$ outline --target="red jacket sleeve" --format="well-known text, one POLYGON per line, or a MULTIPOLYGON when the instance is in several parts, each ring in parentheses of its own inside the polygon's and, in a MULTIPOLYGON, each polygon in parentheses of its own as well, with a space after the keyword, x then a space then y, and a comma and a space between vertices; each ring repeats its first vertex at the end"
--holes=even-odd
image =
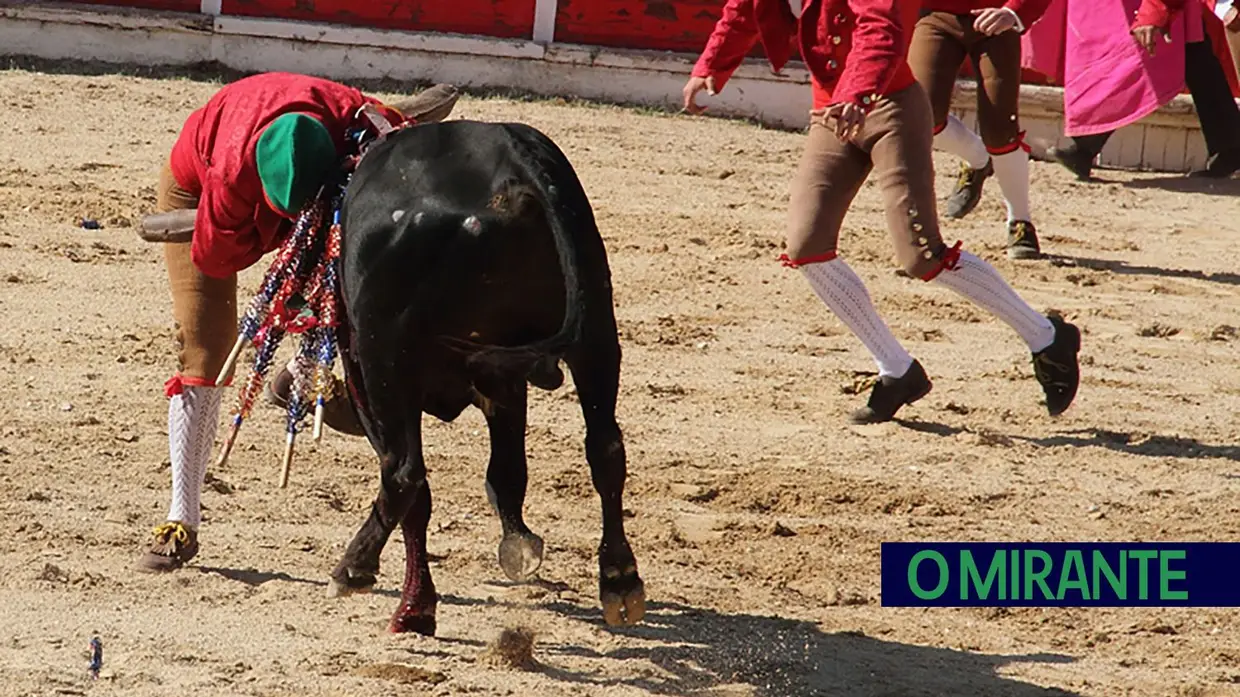
POLYGON ((696 63, 691 74, 697 77, 713 76, 716 90, 721 91, 733 72, 738 68, 759 39, 759 31, 754 12, 754 0, 728 0, 703 52, 696 63))
POLYGON ((1143 0, 1136 14, 1136 19, 1133 26, 1153 26, 1165 30, 1169 29, 1171 23, 1176 13, 1182 11, 1186 0, 1143 0))
POLYGON ((1048 8, 1052 0, 1008 0, 1003 6, 1015 12, 1025 30, 1028 31, 1031 26, 1041 18, 1048 8))
POLYGON ((228 188, 215 171, 208 170, 200 198, 191 247, 191 260, 203 274, 215 278, 226 278, 260 259, 263 253, 262 244, 256 225, 257 204, 250 204, 228 188))
POLYGON ((884 92, 904 59, 912 26, 904 27, 902 16, 902 5, 913 0, 847 0, 856 17, 856 27, 852 36, 852 47, 847 57, 845 67, 832 94, 832 103, 853 102, 868 111, 873 105, 873 96, 884 92))

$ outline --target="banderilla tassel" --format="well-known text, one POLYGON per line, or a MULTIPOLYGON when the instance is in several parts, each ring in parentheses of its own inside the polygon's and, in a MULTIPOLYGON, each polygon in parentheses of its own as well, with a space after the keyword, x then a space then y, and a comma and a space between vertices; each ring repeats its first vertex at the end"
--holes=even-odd
POLYGON ((294 446, 296 434, 295 430, 289 430, 287 437, 286 446, 282 462, 279 486, 282 489, 286 488, 288 484, 294 450, 294 446))

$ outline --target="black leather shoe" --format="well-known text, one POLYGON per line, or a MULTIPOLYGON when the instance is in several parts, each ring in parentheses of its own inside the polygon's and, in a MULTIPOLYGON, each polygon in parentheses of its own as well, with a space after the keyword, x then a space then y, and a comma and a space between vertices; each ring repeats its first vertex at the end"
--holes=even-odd
POLYGON ((883 376, 875 383, 866 406, 850 414, 850 421, 855 424, 872 424, 890 421, 902 406, 913 403, 922 398, 932 390, 932 384, 919 361, 914 360, 908 371, 900 377, 883 376))
POLYGON ((1006 252, 1009 259, 1018 260, 1041 259, 1042 255, 1035 227, 1030 221, 1012 221, 1008 228, 1008 244, 1006 252))
POLYGON ((1045 393, 1047 409, 1050 415, 1056 416, 1066 411, 1073 401, 1079 386, 1080 377, 1078 357, 1080 346, 1080 333, 1078 328, 1062 319, 1059 315, 1051 313, 1048 317, 1055 328, 1055 336, 1051 345, 1039 352, 1032 354, 1035 374, 1045 393))
POLYGON ((1208 159, 1206 168, 1190 172, 1189 176, 1196 178, 1214 178, 1223 179, 1231 177, 1240 167, 1240 148, 1233 148, 1215 154, 1208 159))
POLYGON ((994 173, 993 160, 988 159, 986 165, 979 169, 971 169, 967 163, 963 164, 957 182, 956 188, 946 201, 944 211, 949 217, 959 219, 964 217, 974 210, 980 201, 985 180, 994 173))
POLYGON ((1052 160, 1062 165, 1074 173, 1080 181, 1089 181, 1091 177, 1095 154, 1085 152, 1073 145, 1061 148, 1053 147, 1047 149, 1047 156, 1052 160))

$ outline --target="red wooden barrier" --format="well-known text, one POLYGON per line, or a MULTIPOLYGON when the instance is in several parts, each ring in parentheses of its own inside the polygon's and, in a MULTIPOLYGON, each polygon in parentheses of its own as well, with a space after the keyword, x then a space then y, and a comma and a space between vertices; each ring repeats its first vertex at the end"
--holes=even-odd
POLYGON ((699 54, 721 13, 724 0, 559 0, 556 18, 555 41, 621 48, 666 50, 699 54))
MULTIPOLYGON (((226 15, 299 20, 387 29, 481 35, 498 38, 530 39, 532 34, 536 0, 223 0, 222 12, 226 15)), ((719 17, 725 0, 557 0, 554 41, 606 47, 671 51, 699 55, 719 17)), ((1207 30, 1234 94, 1240 98, 1240 86, 1220 21, 1207 12, 1207 30)), ((75 0, 80 3, 194 12, 200 10, 200 0, 75 0)), ((1026 69, 1022 77, 1025 84, 1055 84, 1044 76, 1026 69)), ((973 74, 967 61, 960 73, 967 78, 973 74)), ((750 55, 759 57, 763 54, 759 43, 750 55)))
POLYGON ((535 0, 224 0, 221 11, 228 15, 301 20, 399 30, 469 34, 503 38, 531 38, 532 34, 535 0))

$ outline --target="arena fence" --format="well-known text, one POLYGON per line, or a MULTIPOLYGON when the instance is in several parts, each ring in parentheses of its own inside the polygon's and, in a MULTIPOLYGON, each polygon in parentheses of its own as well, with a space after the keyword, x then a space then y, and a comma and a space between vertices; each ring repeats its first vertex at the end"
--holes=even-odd
MULTIPOLYGON (((722 0, 368 0, 98 0, 70 3, 0 0, 0 52, 12 55, 150 65, 189 65, 211 61, 241 71, 289 70, 344 80, 371 78, 444 82, 475 88, 510 88, 534 94, 677 108, 684 82, 720 11, 722 0)), ((1206 153, 1189 95, 1182 95, 1151 116, 1116 133, 1100 157, 1101 165, 1182 172, 1204 165, 1206 153)), ((775 76, 756 50, 720 96, 699 100, 715 114, 751 118, 776 127, 804 128, 810 103, 807 72, 796 62, 775 76)), ((1022 89, 1022 120, 1031 138, 1048 144, 1061 141, 1062 91, 1054 85, 1026 84, 1022 89)), ((974 83, 962 77, 953 109, 970 125, 974 125, 974 83)), ((1046 82, 1031 74, 1027 82, 1046 82)))

